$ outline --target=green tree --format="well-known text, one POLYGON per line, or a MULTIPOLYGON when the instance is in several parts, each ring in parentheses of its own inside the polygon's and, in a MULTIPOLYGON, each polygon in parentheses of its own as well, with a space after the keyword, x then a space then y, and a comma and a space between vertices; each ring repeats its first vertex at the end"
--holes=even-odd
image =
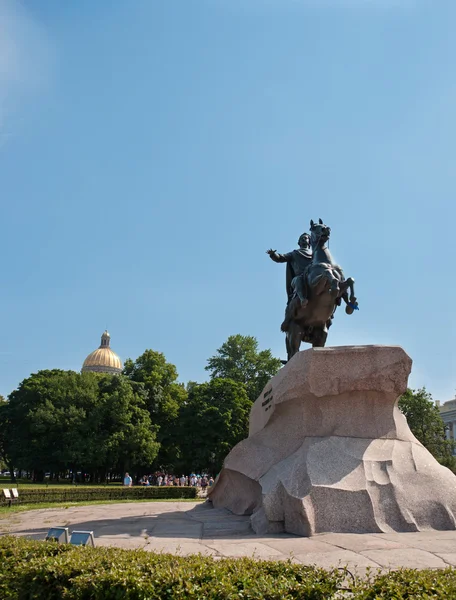
POLYGON ((158 451, 155 434, 145 402, 144 390, 124 377, 54 370, 37 372, 24 380, 16 391, 10 394, 7 415, 9 427, 7 434, 7 453, 13 464, 22 469, 33 471, 37 480, 42 480, 47 469, 56 476, 70 469, 74 472, 80 470, 89 473, 94 480, 103 480, 110 469, 119 472, 127 466, 133 470, 151 464, 158 451))
POLYGON ((10 466, 12 466, 10 462, 8 451, 7 452, 8 438, 9 421, 8 412, 8 404, 4 397, 0 395, 0 470, 3 470, 7 465, 11 473, 11 476, 14 480, 14 470, 11 471, 10 466))
POLYGON ((82 375, 71 371, 48 370, 38 372, 25 379, 9 397, 8 415, 10 423, 8 447, 12 462, 19 468, 34 472, 36 478, 41 481, 47 468, 55 474, 77 461, 83 451, 85 439, 79 434, 87 416, 87 411, 97 400, 97 378, 87 374, 82 375))
POLYGON ((156 439, 156 431, 152 424, 149 412, 146 405, 144 392, 141 386, 133 385, 125 376, 105 377, 99 381, 99 402, 96 411, 93 411, 93 419, 97 425, 97 429, 101 434, 100 438, 92 449, 92 464, 97 457, 99 467, 103 466, 105 472, 112 470, 119 472, 129 471, 136 472, 150 468, 157 455, 160 446, 156 439))
POLYGON ((399 407, 406 417, 409 426, 412 432, 415 436, 431 453, 438 460, 447 466, 454 467, 456 462, 452 456, 453 444, 451 441, 446 439, 445 430, 445 425, 443 421, 438 408, 433 401, 431 394, 424 388, 416 390, 408 389, 404 395, 399 399, 399 407))
POLYGON ((133 382, 141 383, 146 394, 146 403, 153 423, 157 430, 157 438, 160 443, 160 449, 155 462, 158 467, 170 468, 174 466, 178 452, 178 437, 176 432, 179 410, 187 398, 187 392, 184 386, 177 382, 178 376, 176 367, 172 364, 167 362, 163 353, 148 349, 134 361, 127 358, 124 367, 124 374, 133 382))
POLYGON ((209 382, 201 384, 193 384, 189 392, 189 399, 181 408, 179 425, 181 457, 180 467, 187 471, 194 469, 201 471, 206 470, 215 475, 220 469, 224 459, 232 447, 248 435, 248 425, 250 409, 252 404, 247 395, 244 384, 228 379, 215 378, 209 382))
POLYGON ((258 351, 258 341, 254 336, 231 335, 227 340, 217 351, 215 355, 208 359, 208 365, 204 368, 211 373, 211 378, 224 378, 243 383, 246 387, 248 396, 252 402, 256 400, 271 377, 275 375, 282 365, 280 359, 274 358, 270 349, 258 351))

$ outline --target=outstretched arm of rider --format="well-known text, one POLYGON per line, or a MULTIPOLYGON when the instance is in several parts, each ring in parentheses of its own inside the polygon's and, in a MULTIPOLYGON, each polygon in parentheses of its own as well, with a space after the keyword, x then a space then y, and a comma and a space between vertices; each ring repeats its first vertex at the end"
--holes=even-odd
POLYGON ((291 253, 284 254, 280 254, 275 250, 270 249, 266 251, 268 252, 267 253, 274 262, 281 263, 287 262, 289 261, 291 257, 291 253))

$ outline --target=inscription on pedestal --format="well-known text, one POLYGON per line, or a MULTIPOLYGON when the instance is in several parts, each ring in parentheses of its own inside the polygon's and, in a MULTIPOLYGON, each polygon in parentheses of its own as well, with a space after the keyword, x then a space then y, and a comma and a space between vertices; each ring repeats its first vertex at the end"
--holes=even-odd
POLYGON ((263 394, 262 408, 263 407, 265 411, 265 412, 271 408, 272 406, 273 397, 272 392, 272 388, 271 388, 263 394))

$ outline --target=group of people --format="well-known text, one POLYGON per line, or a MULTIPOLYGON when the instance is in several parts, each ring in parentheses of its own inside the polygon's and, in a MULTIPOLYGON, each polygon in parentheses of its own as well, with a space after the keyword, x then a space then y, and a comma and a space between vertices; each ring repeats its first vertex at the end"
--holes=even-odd
MULTIPOLYGON (((201 488, 203 491, 214 484, 214 480, 213 477, 206 474, 199 475, 199 474, 182 475, 179 477, 175 475, 161 472, 158 472, 150 475, 144 475, 137 483, 143 486, 189 486, 201 488)), ((123 481, 124 486, 132 487, 133 483, 133 480, 129 473, 126 473, 123 481)))

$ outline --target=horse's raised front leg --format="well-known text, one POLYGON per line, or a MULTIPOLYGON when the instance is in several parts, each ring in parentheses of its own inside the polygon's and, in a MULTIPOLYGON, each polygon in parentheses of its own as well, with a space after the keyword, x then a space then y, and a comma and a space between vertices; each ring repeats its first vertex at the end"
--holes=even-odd
POLYGON ((354 279, 351 277, 344 281, 341 287, 344 291, 342 297, 346 304, 345 312, 348 314, 352 314, 356 310, 358 305, 354 290, 354 279), (349 297, 346 290, 350 289, 350 295, 349 297))

